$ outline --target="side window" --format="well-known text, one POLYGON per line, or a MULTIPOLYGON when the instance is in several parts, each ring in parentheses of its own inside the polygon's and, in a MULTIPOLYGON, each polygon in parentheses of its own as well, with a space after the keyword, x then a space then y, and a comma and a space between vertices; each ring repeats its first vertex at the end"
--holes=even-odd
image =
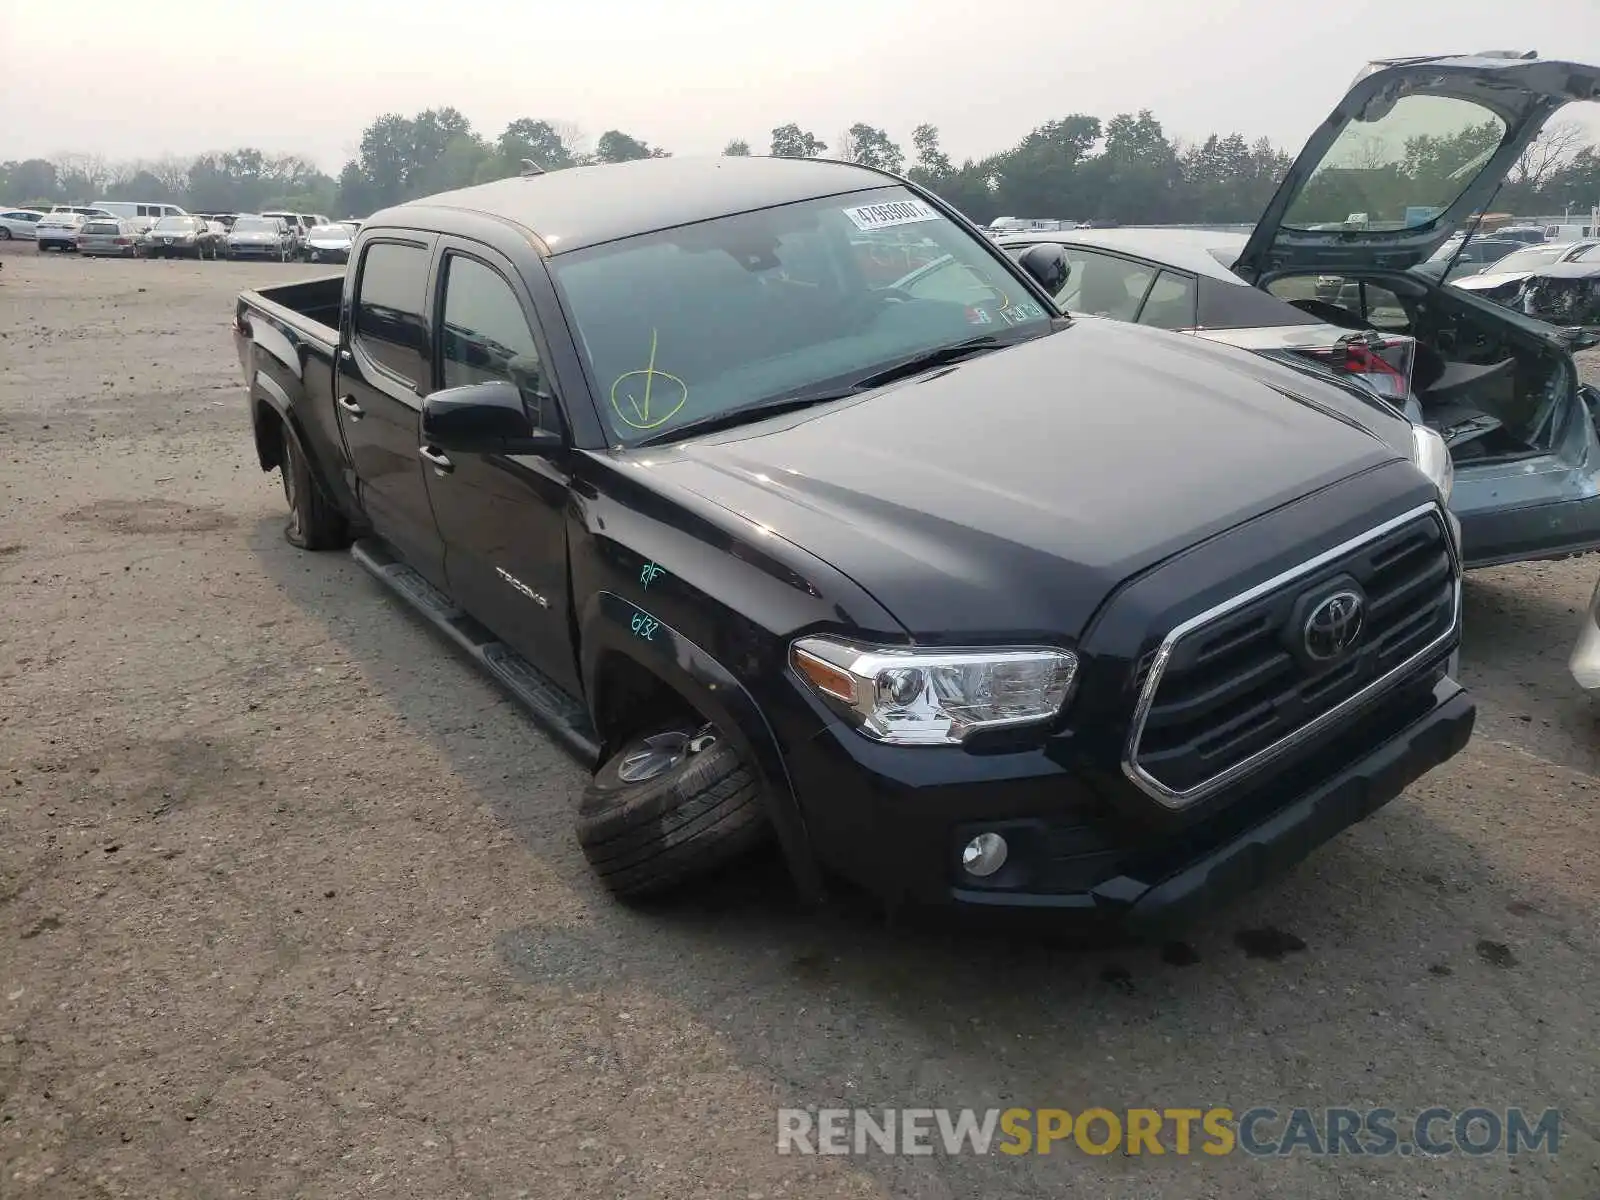
POLYGON ((1070 271, 1067 285, 1057 297, 1067 310, 1129 321, 1133 320, 1159 269, 1152 265, 1068 246, 1067 255, 1070 271))
POLYGON ((390 242, 375 242, 369 245, 363 256, 354 308, 354 339, 364 354, 388 371, 414 385, 425 379, 425 328, 423 315, 429 260, 428 251, 421 246, 390 242))
POLYGON ((1138 323, 1170 330, 1189 329, 1196 325, 1197 285, 1194 277, 1163 269, 1151 288, 1139 315, 1138 323))
POLYGON ((516 383, 533 418, 542 428, 553 429, 559 424, 552 408, 537 346, 515 292, 502 275, 479 261, 459 254, 447 257, 439 340, 442 384, 446 388, 498 380, 516 383))

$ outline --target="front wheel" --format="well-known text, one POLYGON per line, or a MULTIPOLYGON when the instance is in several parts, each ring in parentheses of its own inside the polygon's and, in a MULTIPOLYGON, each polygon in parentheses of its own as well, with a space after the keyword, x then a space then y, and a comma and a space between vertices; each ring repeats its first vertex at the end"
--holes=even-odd
POLYGON ((606 888, 620 898, 632 900, 654 896, 736 858, 760 842, 768 833, 757 777, 718 729, 694 719, 682 719, 634 738, 601 767, 584 792, 577 818, 577 836, 585 857, 606 888))
POLYGON ((282 484, 290 515, 284 531, 286 539, 296 547, 311 551, 339 548, 348 543, 346 521, 323 493, 312 473, 308 456, 292 426, 285 421, 281 424, 282 446, 280 469, 282 484))
POLYGON ((9 228, 2 225, 0 225, 0 241, 11 241, 13 236, 9 228))

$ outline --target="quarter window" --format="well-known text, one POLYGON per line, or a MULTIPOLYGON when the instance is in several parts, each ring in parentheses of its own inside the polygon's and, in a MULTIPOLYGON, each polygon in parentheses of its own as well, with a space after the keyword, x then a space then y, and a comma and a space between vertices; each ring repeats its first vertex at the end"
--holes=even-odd
POLYGON ((396 242, 376 242, 369 246, 363 258, 355 304, 354 338, 364 353, 385 370, 410 383, 419 383, 424 375, 425 328, 423 314, 429 256, 424 247, 396 242))

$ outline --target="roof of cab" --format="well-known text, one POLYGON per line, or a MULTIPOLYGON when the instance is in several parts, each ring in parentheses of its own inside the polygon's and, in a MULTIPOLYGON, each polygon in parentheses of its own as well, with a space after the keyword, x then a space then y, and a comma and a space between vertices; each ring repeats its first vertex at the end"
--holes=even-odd
POLYGON ((427 210, 449 210, 484 215, 509 222, 536 236, 551 255, 652 231, 783 204, 899 184, 899 179, 863 166, 827 160, 730 156, 726 157, 674 157, 569 168, 537 175, 519 176, 422 198, 376 213, 367 224, 407 224, 427 210))

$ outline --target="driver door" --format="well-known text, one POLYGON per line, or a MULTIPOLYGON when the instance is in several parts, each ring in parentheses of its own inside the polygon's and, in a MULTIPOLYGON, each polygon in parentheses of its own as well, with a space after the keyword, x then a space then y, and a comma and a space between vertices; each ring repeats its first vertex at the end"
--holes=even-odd
MULTIPOLYGON (((443 544, 448 590, 462 606, 506 643, 572 694, 582 693, 568 625, 570 607, 565 514, 570 480, 564 455, 511 455, 447 452, 423 444, 421 450, 432 508, 443 544)), ((530 298, 513 266, 478 243, 447 240, 436 280, 433 311, 435 388, 442 389, 502 379, 517 384, 536 426, 557 432, 563 428, 562 413, 545 365, 549 361, 530 298)))

